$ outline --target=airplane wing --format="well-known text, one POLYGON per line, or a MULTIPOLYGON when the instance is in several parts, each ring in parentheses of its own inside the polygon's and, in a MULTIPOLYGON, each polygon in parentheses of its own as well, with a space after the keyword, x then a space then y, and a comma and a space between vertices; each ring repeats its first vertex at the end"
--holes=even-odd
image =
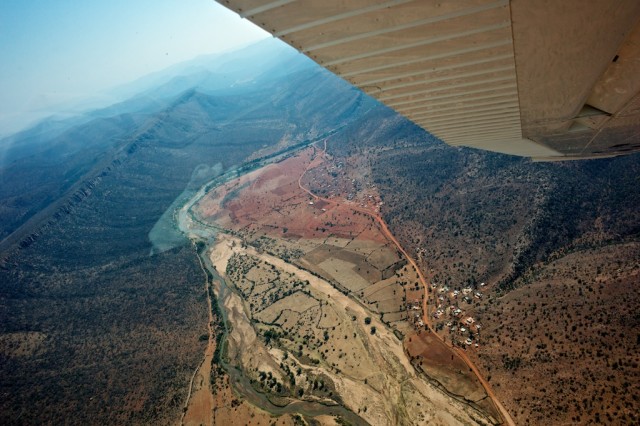
POLYGON ((609 157, 640 151, 640 2, 636 0, 449 0, 217 0, 222 4, 281 39, 450 145, 471 147, 532 158, 539 161, 609 157))

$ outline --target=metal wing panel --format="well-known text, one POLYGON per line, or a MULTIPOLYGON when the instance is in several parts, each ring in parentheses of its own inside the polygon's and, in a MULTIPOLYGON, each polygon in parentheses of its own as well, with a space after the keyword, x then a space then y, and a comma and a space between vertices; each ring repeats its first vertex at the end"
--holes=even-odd
POLYGON ((219 0, 224 4, 280 38, 449 144, 466 146, 545 160, 617 155, 636 151, 634 141, 640 128, 638 111, 624 122, 624 132, 620 131, 616 113, 629 115, 628 105, 640 89, 640 28, 640 3, 634 0, 585 2, 576 0, 534 2, 523 0, 464 0, 444 2, 439 0, 282 0, 219 0), (616 107, 615 111, 598 109, 587 102, 616 107), (623 59, 614 67, 608 65, 618 51, 623 59), (624 100, 620 100, 620 90, 626 90, 624 100), (588 109, 589 117, 581 116, 588 109))

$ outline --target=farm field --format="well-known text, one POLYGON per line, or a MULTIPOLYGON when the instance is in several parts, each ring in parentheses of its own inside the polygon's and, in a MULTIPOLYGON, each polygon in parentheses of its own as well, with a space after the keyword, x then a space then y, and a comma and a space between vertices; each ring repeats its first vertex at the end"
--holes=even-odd
MULTIPOLYGON (((367 309, 322 279, 283 260, 242 244, 240 240, 223 235, 210 254, 218 271, 225 270, 225 279, 241 290, 246 298, 234 297, 226 306, 233 327, 229 337, 228 356, 232 364, 240 366, 259 390, 267 394, 274 403, 288 404, 296 400, 321 402, 326 405, 343 405, 370 424, 395 424, 399 423, 438 424, 467 423, 484 414, 441 391, 416 372, 405 353, 403 344, 391 330, 367 309), (262 303, 250 302, 260 297, 262 303)), ((484 415, 485 422, 492 422, 489 416, 484 415)))
POLYGON ((347 201, 333 203, 318 199, 300 189, 298 181, 306 169, 322 163, 321 150, 311 147, 299 154, 245 175, 211 191, 196 207, 197 214, 203 219, 231 232, 246 244, 286 260, 323 278, 345 293, 357 298, 392 327, 403 334, 412 331, 413 327, 407 320, 407 301, 420 301, 424 296, 424 289, 415 272, 381 231, 378 223, 371 217, 357 210, 347 201))
POLYGON ((224 304, 232 325, 227 350, 229 362, 241 368, 259 392, 266 393, 272 402, 311 401, 344 406, 371 424, 395 424, 399 422, 438 423, 466 423, 469 415, 496 424, 500 418, 481 385, 457 354, 437 339, 426 338, 431 333, 423 321, 422 302, 427 293, 418 273, 383 231, 373 209, 370 213, 366 205, 337 196, 327 200, 309 192, 302 183, 310 172, 316 180, 328 160, 323 150, 313 145, 297 154, 232 180, 210 191, 193 208, 199 222, 214 226, 222 232, 211 252, 211 261, 235 292, 224 304), (445 360, 455 364, 448 369, 445 360), (432 355, 441 351, 439 358, 432 355))

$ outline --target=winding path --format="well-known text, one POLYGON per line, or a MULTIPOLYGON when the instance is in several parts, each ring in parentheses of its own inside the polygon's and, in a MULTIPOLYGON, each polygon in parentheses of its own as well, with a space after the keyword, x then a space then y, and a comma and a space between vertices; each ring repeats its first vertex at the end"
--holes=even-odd
MULTIPOLYGON (((212 412, 214 403, 210 380, 211 364, 215 347, 215 332, 212 325, 213 323, 212 302, 209 290, 210 283, 208 279, 205 279, 205 292, 207 296, 208 316, 208 340, 203 359, 197 367, 192 375, 180 422, 181 426, 198 425, 211 425, 213 420, 212 412), (199 388, 195 389, 198 375, 202 376, 202 382, 199 388)), ((199 255, 198 259, 203 272, 206 278, 206 269, 199 255)))
MULTIPOLYGON (((415 261, 405 250, 391 232, 383 218, 377 213, 365 208, 355 205, 349 205, 351 209, 360 213, 365 214, 374 219, 380 226, 384 234, 398 249, 415 269, 422 284, 426 295, 423 299, 423 321, 431 332, 435 336, 446 345, 445 341, 435 330, 430 320, 427 310, 427 302, 429 297, 428 290, 428 284, 421 270, 415 261)), ((483 378, 475 364, 470 360, 466 353, 458 348, 451 346, 450 349, 463 360, 476 376, 483 387, 487 395, 498 410, 504 423, 510 426, 515 426, 515 423, 506 409, 498 399, 487 381, 483 378)), ((304 176, 311 168, 315 162, 313 158, 298 179, 298 185, 300 189, 315 199, 331 204, 337 204, 336 200, 325 198, 314 193, 302 184, 302 180, 304 176)), ((328 140, 324 139, 324 147, 321 151, 322 155, 326 154, 328 140)), ((340 200, 345 203, 350 204, 347 200, 340 200)))

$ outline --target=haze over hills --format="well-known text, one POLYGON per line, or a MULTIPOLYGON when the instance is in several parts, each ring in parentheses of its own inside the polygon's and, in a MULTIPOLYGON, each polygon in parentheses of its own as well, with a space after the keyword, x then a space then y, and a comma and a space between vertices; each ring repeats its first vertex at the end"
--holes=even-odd
MULTIPOLYGON (((72 418, 76 423, 173 422, 186 395, 188 382, 204 348, 198 338, 206 329, 206 308, 201 290, 203 278, 196 255, 185 239, 181 247, 150 257, 150 230, 192 180, 195 169, 209 171, 194 180, 201 183, 257 153, 283 149, 337 128, 371 104, 361 93, 319 68, 309 68, 309 60, 289 49, 290 55, 279 63, 281 77, 251 88, 239 86, 242 96, 234 96, 225 85, 220 94, 207 94, 194 87, 142 110, 95 119, 52 136, 38 129, 15 136, 3 157, 2 172, 2 296, 2 361, 3 393, 1 415, 3 424, 48 421, 59 423, 72 418)), ((283 49, 273 41, 274 56, 283 49)))
MULTIPOLYGON (((48 206, 89 173, 108 166, 113 159, 105 152, 118 153, 152 134, 172 140, 182 138, 195 140, 213 135, 227 140, 229 148, 254 137, 252 151, 293 132, 292 138, 300 138, 305 132, 320 131, 313 127, 327 128, 337 123, 341 113, 351 106, 347 101, 344 107, 332 108, 330 122, 317 123, 311 108, 321 111, 322 103, 311 105, 312 101, 295 99, 291 106, 287 101, 306 86, 305 81, 320 73, 328 80, 327 74, 315 69, 311 75, 302 72, 312 66, 311 61, 275 40, 267 40, 238 53, 235 61, 232 54, 218 56, 220 63, 207 58, 193 62, 184 68, 185 73, 172 76, 171 72, 183 72, 183 67, 175 67, 160 76, 151 76, 150 81, 139 81, 133 85, 144 89, 150 84, 161 83, 150 93, 148 89, 132 98, 100 110, 87 112, 85 116, 62 123, 46 121, 35 127, 1 141, 2 152, 0 159, 3 169, 0 178, 16 177, 20 185, 2 185, 2 198, 6 200, 1 218, 3 239, 37 212, 48 206), (226 132, 237 132, 236 125, 248 118, 252 120, 263 120, 268 127, 265 132, 275 132, 240 137, 226 132), (282 121, 282 114, 304 114, 310 119, 282 121), (287 83, 288 87, 281 86, 285 77, 291 77, 287 83)), ((314 81, 311 85, 317 88, 308 95, 321 97, 322 86, 314 81)))
MULTIPOLYGON (((193 61, 123 87, 118 96, 135 96, 67 122, 47 122, 0 141, 0 373, 3 378, 0 417, 2 423, 175 424, 179 419, 206 342, 208 308, 202 284, 205 279, 196 251, 175 226, 176 211, 204 184, 228 171, 257 168, 266 157, 291 155, 316 140, 325 140, 335 168, 314 189, 364 201, 364 188, 375 188, 384 203, 380 211, 392 230, 435 286, 464 287, 487 283, 486 298, 468 304, 468 313, 481 320, 484 329, 478 350, 471 353, 518 423, 543 424, 547 415, 556 422, 636 422, 638 383, 637 335, 639 292, 638 242, 640 227, 639 157, 561 164, 538 164, 508 156, 448 147, 286 46, 271 39, 241 51, 193 61), (617 315, 613 325, 593 318, 571 318, 559 325, 549 311, 572 310, 582 317, 595 307, 617 315), (615 361, 574 348, 586 340, 615 354, 615 361), (570 397, 558 390, 571 381, 578 384, 570 397), (553 370, 566 371, 561 383, 553 370), (547 388, 547 395, 539 395, 535 388, 547 388), (622 299, 627 309, 615 309, 622 299), (581 329, 571 331, 574 320, 581 329)), ((461 339, 443 322, 440 332, 450 340, 461 339)))

